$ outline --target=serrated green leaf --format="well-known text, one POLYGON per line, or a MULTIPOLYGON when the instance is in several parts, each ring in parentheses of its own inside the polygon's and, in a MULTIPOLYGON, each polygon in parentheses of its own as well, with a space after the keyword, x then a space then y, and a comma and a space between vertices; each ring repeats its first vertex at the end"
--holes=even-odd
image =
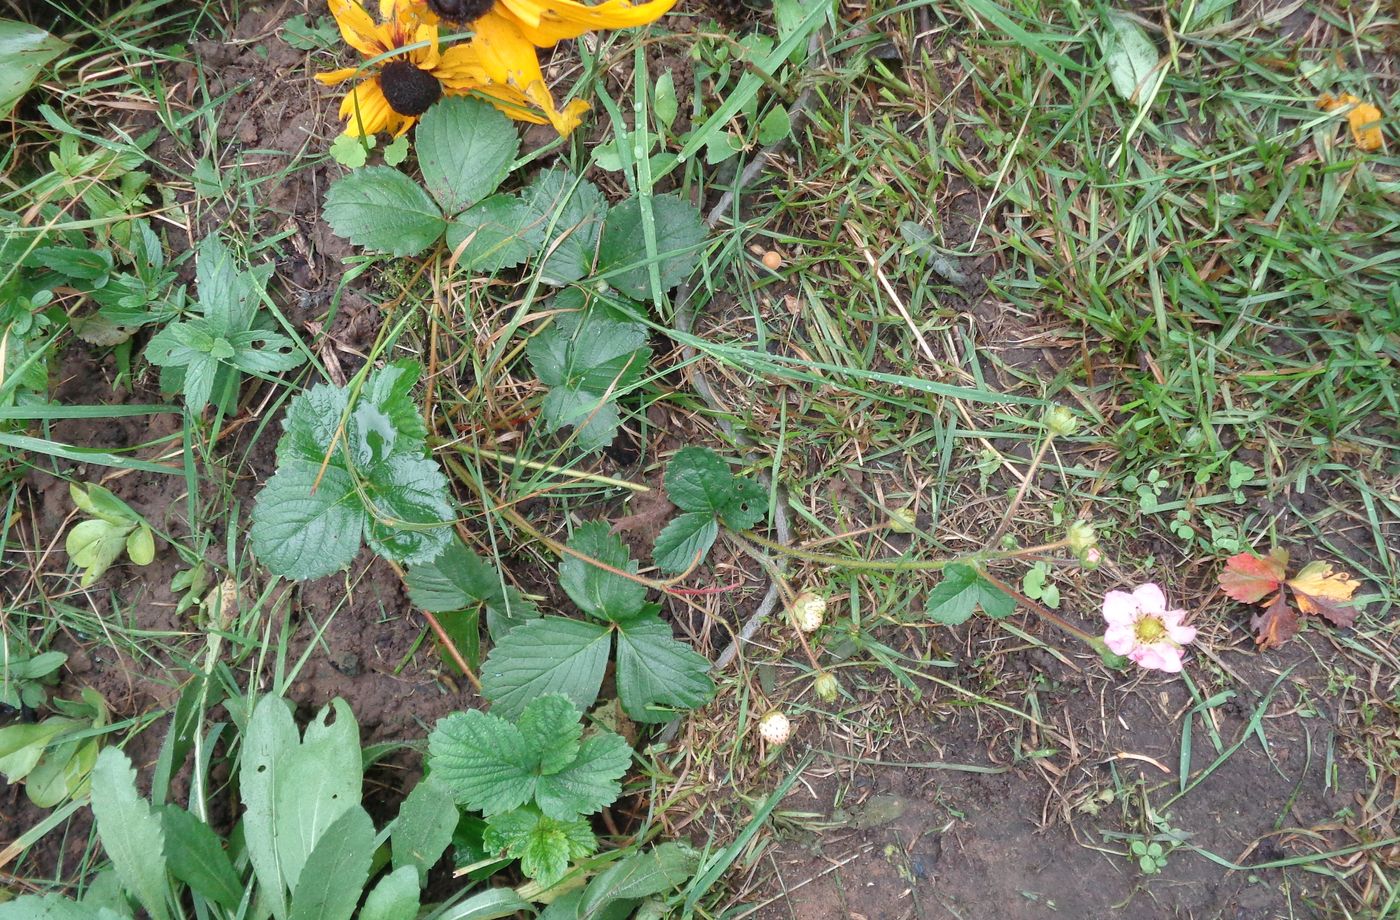
POLYGON ((366 898, 364 905, 357 920, 415 920, 420 907, 420 880, 416 871, 412 867, 406 866, 395 870, 381 878, 366 898))
POLYGON ((579 815, 593 814, 615 801, 621 792, 620 778, 631 764, 631 748, 621 736, 609 731, 599 731, 583 739, 576 757, 566 768, 554 773, 537 777, 534 797, 536 805, 546 816, 567 820, 579 815))
POLYGON ((590 453, 607 447, 614 439, 621 422, 620 413, 614 404, 601 395, 582 391, 569 387, 554 387, 540 404, 540 414, 545 424, 545 432, 552 433, 566 427, 573 427, 572 446, 582 453, 590 453))
POLYGON ((1015 610, 1015 601, 981 577, 973 567, 955 563, 945 567, 942 581, 930 592, 927 603, 927 615, 935 622, 945 625, 958 625, 966 621, 979 606, 990 616, 998 618, 1010 615, 1015 610))
POLYGON ((735 477, 729 503, 719 512, 725 524, 734 530, 749 530, 764 520, 768 513, 768 494, 761 484, 751 479, 735 477))
POLYGON ((504 582, 500 572, 454 536, 445 550, 431 561, 410 567, 404 580, 413 604, 431 612, 440 613, 469 609, 481 605, 486 607, 489 616, 495 619, 491 626, 492 634, 498 636, 528 620, 538 618, 540 614, 537 608, 504 582))
POLYGON ((689 569, 692 564, 703 560, 718 535, 718 524, 714 515, 709 512, 685 512, 671 520, 658 535, 654 543, 653 557, 658 567, 668 573, 680 573, 689 569))
MULTIPOLYGON (((644 223, 645 217, 641 199, 633 197, 619 202, 608 213, 598 250, 598 272, 604 275, 612 287, 638 300, 653 300, 644 223)), ((666 292, 688 278, 696 267, 706 236, 704 221, 696 208, 672 193, 651 198, 651 212, 654 228, 656 259, 661 291, 666 292)))
POLYGON ((520 195, 529 215, 529 222, 541 228, 544 235, 542 250, 548 254, 538 269, 539 278, 545 284, 561 286, 580 279, 591 271, 606 208, 606 200, 592 183, 579 179, 567 170, 556 169, 541 172, 520 195))
POLYGON ((459 212, 494 192, 507 175, 519 149, 519 135, 509 119, 488 103, 473 98, 451 97, 441 100, 423 115, 416 130, 415 141, 419 164, 426 187, 448 215, 459 212))
POLYGON ((725 509, 730 502, 735 478, 726 463, 711 449, 699 447, 686 447, 679 450, 668 464, 664 479, 667 496, 676 506, 684 511, 718 513, 725 509))
POLYGON ((523 734, 518 727, 505 719, 476 709, 453 714, 440 720, 429 738, 429 767, 435 779, 461 803, 488 816, 510 811, 528 802, 535 791, 536 777, 532 774, 535 764, 523 734))
POLYGON ((440 239, 447 225, 438 206, 427 193, 405 174, 386 166, 369 166, 336 180, 327 192, 323 216, 335 233, 362 247, 402 257, 418 255, 440 239))
POLYGON ((137 791, 135 770, 126 754, 115 747, 106 747, 99 754, 91 776, 92 790, 91 806, 101 842, 113 864, 123 888, 132 893, 154 920, 165 920, 170 917, 167 900, 165 841, 160 819, 137 791))
POLYGON ((294 459, 282 464, 258 495, 252 514, 250 536, 254 553, 263 564, 276 574, 299 580, 323 577, 348 566, 358 552, 366 523, 366 515, 348 473, 333 464, 322 469, 318 463, 294 459))
POLYGON ((609 630, 601 625, 558 617, 544 617, 524 624, 512 630, 494 646, 482 668, 483 695, 494 703, 494 711, 508 718, 518 717, 530 700, 544 693, 563 693, 581 709, 586 709, 596 700, 607 663, 611 640, 609 630))
POLYGON ((395 870, 410 868, 415 869, 419 887, 426 884, 429 872, 451 843, 458 819, 458 815, 452 796, 436 780, 424 779, 418 782, 402 804, 391 829, 392 864, 395 870))
POLYGON ((289 338, 281 334, 265 331, 250 330, 245 332, 230 333, 226 339, 233 352, 225 362, 249 374, 270 374, 294 369, 304 362, 304 356, 296 350, 295 343, 289 338))
POLYGON ((327 827, 308 857, 300 881, 293 891, 289 920, 350 920, 368 880, 375 849, 375 834, 372 820, 357 801, 327 827))
POLYGON ((371 548, 384 557, 405 564, 417 564, 432 560, 446 548, 452 537, 450 525, 455 516, 447 480, 434 460, 403 454, 396 454, 366 470, 365 494, 371 516, 366 529, 366 538, 371 548))
POLYGON ((581 610, 596 616, 615 621, 634 616, 645 603, 647 586, 616 572, 635 574, 638 568, 620 537, 610 533, 606 521, 592 521, 579 526, 566 545, 592 562, 571 554, 565 556, 560 563, 560 585, 581 610))
POLYGON ((447 228, 447 245, 457 256, 459 265, 466 270, 492 274, 519 265, 539 252, 544 242, 544 229, 518 197, 511 195, 495 195, 479 202, 456 218, 447 228))
POLYGON ((575 819, 558 820, 542 815, 531 809, 520 809, 489 819, 483 843, 490 851, 505 851, 508 856, 520 859, 523 873, 547 887, 560 880, 567 872, 570 861, 589 855, 596 849, 597 842, 587 822, 575 819))
POLYGON ((29 24, 12 20, 0 20, 0 118, 7 117, 20 98, 30 89, 44 66, 64 52, 69 47, 68 43, 45 31, 29 24))
POLYGON ((161 822, 166 842, 165 851, 171 874, 200 896, 229 910, 236 909, 243 896, 243 884, 233 868, 220 837, 204 822, 186 810, 175 805, 166 805, 160 810, 161 822))
POLYGON ((675 718, 677 710, 694 709, 708 702, 715 692, 715 686, 708 674, 710 663, 688 646, 673 638, 671 628, 654 614, 620 625, 617 643, 617 676, 618 694, 628 716, 636 722, 663 722, 675 718))
POLYGON ((348 403, 348 393, 346 389, 319 383, 294 397, 282 422, 284 434, 278 442, 276 454, 279 465, 298 459, 320 465, 326 456, 348 403))
POLYGON ((516 722, 525 742, 531 762, 536 764, 535 770, 541 774, 557 773, 569 766, 578 756, 583 729, 580 712, 570 699, 560 694, 545 694, 531 701, 516 722))
POLYGON ((642 324, 608 318, 595 311, 559 315, 552 325, 534 336, 527 347, 527 356, 536 375, 549 387, 564 386, 599 395, 626 390, 644 374, 651 352, 647 345, 647 331, 642 324))
POLYGON ((578 909, 577 920, 596 920, 598 915, 609 903, 620 900, 638 900, 670 891, 683 885, 697 869, 700 857, 690 846, 676 842, 666 842, 644 852, 636 853, 612 864, 597 875, 586 888, 578 909))
MULTIPOLYGON (((419 406, 413 395, 413 389, 423 369, 418 360, 400 359, 375 370, 368 377, 360 395, 360 401, 374 406, 388 418, 399 436, 410 441, 421 442, 427 437, 428 431, 419 406)), ((423 454, 422 443, 406 448, 423 454)))

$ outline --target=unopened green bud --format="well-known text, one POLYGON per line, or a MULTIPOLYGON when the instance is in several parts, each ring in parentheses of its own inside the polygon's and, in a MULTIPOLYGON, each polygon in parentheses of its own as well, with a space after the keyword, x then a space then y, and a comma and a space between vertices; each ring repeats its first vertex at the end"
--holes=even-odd
POLYGON ((915 529, 916 521, 916 515, 913 508, 902 508, 891 511, 887 525, 891 531, 898 533, 910 533, 915 529))
POLYGON ((1079 520, 1070 525, 1067 531, 1067 543, 1072 552, 1078 555, 1082 555, 1097 543, 1096 530, 1090 522, 1079 520))
POLYGON ((1103 554, 1101 550, 1095 546, 1091 546, 1078 555, 1079 560, 1083 568, 1091 571, 1099 567, 1103 560, 1103 554))
POLYGON ((1068 408, 1056 405, 1047 411, 1043 420, 1045 427, 1057 436, 1069 436, 1074 434, 1079 426, 1079 420, 1068 408))

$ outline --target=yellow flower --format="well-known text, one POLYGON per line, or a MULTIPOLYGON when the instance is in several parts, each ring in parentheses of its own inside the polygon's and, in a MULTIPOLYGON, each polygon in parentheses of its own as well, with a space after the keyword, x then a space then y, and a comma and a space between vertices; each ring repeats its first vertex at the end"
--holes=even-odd
POLYGON ((560 113, 556 108, 543 77, 536 50, 593 30, 635 27, 653 22, 672 8, 676 0, 649 0, 635 5, 625 0, 611 0, 592 6, 570 0, 424 0, 423 17, 430 21, 441 19, 453 25, 470 26, 472 36, 461 46, 471 51, 484 76, 497 87, 510 88, 543 111, 562 135, 572 130, 588 107, 586 101, 574 100, 560 113))
POLYGON ((484 65, 476 48, 464 43, 440 49, 437 19, 412 0, 379 0, 379 22, 372 17, 360 0, 330 0, 330 8, 346 43, 370 60, 368 64, 317 74, 318 81, 331 86, 368 73, 342 100, 339 116, 347 122, 346 132, 357 137, 387 132, 397 136, 404 134, 432 104, 444 95, 480 94, 512 118, 539 123, 552 122, 563 134, 577 125, 586 104, 580 103, 556 112, 547 92, 542 96, 547 105, 540 105, 536 96, 491 77, 491 69, 484 65))

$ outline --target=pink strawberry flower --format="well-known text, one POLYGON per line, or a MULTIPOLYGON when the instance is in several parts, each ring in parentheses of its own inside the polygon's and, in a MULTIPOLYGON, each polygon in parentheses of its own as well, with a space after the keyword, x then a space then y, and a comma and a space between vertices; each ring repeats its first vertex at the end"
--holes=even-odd
POLYGON ((1185 610, 1168 610, 1165 594, 1157 584, 1148 583, 1138 587, 1131 592, 1109 591, 1104 598, 1103 615, 1107 625, 1104 642, 1113 653, 1125 656, 1145 669, 1174 673, 1182 671, 1182 647, 1196 639, 1197 631, 1194 627, 1182 625, 1185 610))

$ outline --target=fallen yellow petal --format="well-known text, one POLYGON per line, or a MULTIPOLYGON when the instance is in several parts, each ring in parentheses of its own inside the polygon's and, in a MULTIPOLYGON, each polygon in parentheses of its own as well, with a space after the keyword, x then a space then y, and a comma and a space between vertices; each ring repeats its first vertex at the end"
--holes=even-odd
POLYGON ((1323 94, 1318 101, 1319 107, 1328 112, 1350 106, 1347 116, 1351 132, 1356 144, 1361 150, 1371 152, 1383 149, 1384 139, 1380 124, 1382 116, 1378 106, 1365 102, 1351 94, 1344 94, 1335 97, 1330 94, 1323 94))

